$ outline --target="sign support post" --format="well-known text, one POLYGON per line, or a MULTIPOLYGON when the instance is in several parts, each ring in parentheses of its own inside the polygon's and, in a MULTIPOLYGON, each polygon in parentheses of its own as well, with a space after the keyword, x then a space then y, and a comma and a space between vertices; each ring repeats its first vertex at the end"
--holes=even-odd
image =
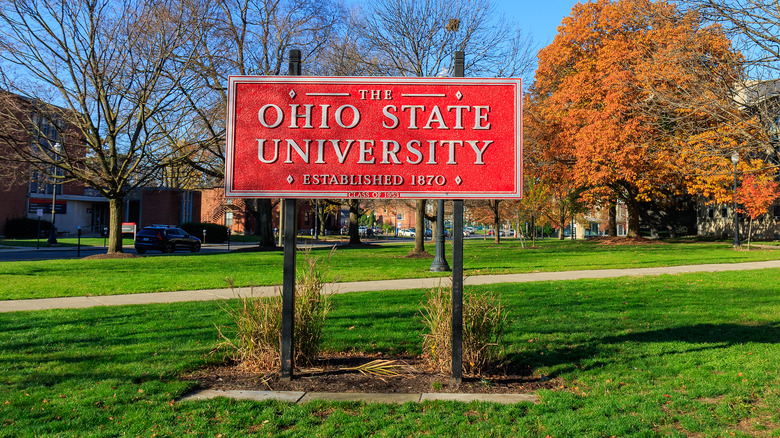
MULTIPOLYGON (((295 233, 296 205, 297 199, 283 199, 282 204, 284 226, 282 227, 284 235, 284 254, 283 269, 282 308, 281 345, 280 357, 281 361, 280 376, 285 379, 292 379, 294 364, 294 324, 296 277, 296 237, 295 233)), ((301 51, 294 49, 289 51, 289 76, 301 76, 301 51)))
MULTIPOLYGON (((453 250, 452 283, 452 337, 451 341, 452 351, 452 365, 451 380, 453 385, 459 385, 462 380, 462 347, 463 317, 463 226, 464 200, 453 200, 453 250)), ((454 77, 464 77, 464 51, 456 51, 454 63, 454 77)))
POLYGON ((452 348, 452 365, 451 380, 453 385, 460 385, 462 378, 463 310, 463 224, 464 200, 453 200, 453 260, 452 283, 452 338, 451 342, 452 348))
POLYGON ((296 277, 295 279, 296 257, 295 225, 296 207, 296 199, 285 199, 284 230, 284 255, 283 268, 282 307, 281 346, 281 377, 285 379, 292 379, 294 364, 294 322, 296 277))

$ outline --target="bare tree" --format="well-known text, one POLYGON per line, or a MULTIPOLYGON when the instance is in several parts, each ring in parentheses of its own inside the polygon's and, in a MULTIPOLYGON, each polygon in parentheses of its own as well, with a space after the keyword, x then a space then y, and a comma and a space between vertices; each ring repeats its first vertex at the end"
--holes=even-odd
MULTIPOLYGON (((191 0, 192 14, 200 18, 193 44, 201 46, 197 63, 193 65, 190 74, 198 85, 185 90, 189 104, 198 114, 197 128, 192 132, 198 134, 198 143, 201 153, 192 157, 190 165, 217 181, 224 178, 225 113, 227 104, 227 84, 229 75, 280 75, 286 72, 289 49, 302 49, 305 71, 315 71, 318 57, 334 29, 343 17, 343 12, 338 3, 330 0, 308 0, 304 1, 284 0, 191 0)), ((256 217, 261 246, 275 247, 271 222, 273 203, 268 199, 253 199, 246 202, 251 214, 256 217)))
POLYGON ((519 77, 530 73, 534 62, 534 48, 531 38, 497 12, 495 8, 488 0, 370 0, 365 7, 365 23, 362 35, 365 45, 370 50, 363 62, 374 63, 386 75, 429 77, 452 73, 452 56, 455 51, 463 51, 467 53, 465 69, 471 76, 519 77))
POLYGON ((132 1, 86 0, 75 1, 57 0, 46 1, 3 0, 0 6, 0 66, 4 88, 10 92, 3 101, 2 110, 5 124, 33 139, 35 143, 19 143, 10 136, 4 137, 11 153, 6 159, 26 162, 41 171, 51 173, 51 168, 62 169, 62 173, 53 172, 60 179, 75 179, 92 187, 110 201, 110 237, 108 253, 122 252, 121 221, 123 199, 129 191, 145 183, 151 172, 170 163, 171 145, 164 141, 167 128, 184 116, 179 89, 188 86, 181 75, 196 47, 191 44, 189 16, 177 1, 137 2, 132 1), (33 117, 47 120, 55 129, 56 135, 42 132, 33 117))
MULTIPOLYGON (((370 65, 382 75, 429 77, 451 75, 454 67, 453 56, 455 51, 466 52, 465 70, 469 76, 517 77, 530 73, 534 63, 534 48, 531 38, 497 12, 495 7, 487 0, 371 0, 365 5, 361 40, 366 51, 362 56, 363 63, 370 65)), ((417 229, 413 253, 421 254, 425 252, 423 230, 417 229)), ((426 200, 419 200, 416 205, 417 215, 417 228, 422 227, 426 206, 426 200)))

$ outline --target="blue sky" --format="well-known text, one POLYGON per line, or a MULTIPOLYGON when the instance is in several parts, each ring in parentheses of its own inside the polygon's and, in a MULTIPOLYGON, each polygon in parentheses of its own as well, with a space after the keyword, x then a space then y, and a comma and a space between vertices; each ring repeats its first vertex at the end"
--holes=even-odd
POLYGON ((564 17, 569 15, 572 7, 579 1, 573 0, 538 0, 534 1, 522 0, 491 0, 497 11, 505 13, 508 18, 513 19, 526 32, 532 35, 537 45, 541 48, 551 43, 557 32, 556 28, 564 17))

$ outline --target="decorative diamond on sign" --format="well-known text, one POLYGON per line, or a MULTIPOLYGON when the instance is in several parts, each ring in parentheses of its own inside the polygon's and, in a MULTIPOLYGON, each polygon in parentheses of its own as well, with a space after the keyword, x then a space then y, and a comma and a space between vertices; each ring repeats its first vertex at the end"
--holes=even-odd
POLYGON ((455 182, 459 185, 461 185, 462 181, 461 177, 459 176, 457 176, 455 180, 455 182))
POLYGON ((459 91, 457 91, 456 96, 458 100, 461 100, 463 96, 463 94, 459 91))
POLYGON ((289 95, 292 99, 294 99, 296 95, 296 94, 294 90, 290 90, 289 95))
POLYGON ((287 180, 288 183, 291 184, 294 182, 294 177, 293 179, 292 175, 288 175, 287 180))

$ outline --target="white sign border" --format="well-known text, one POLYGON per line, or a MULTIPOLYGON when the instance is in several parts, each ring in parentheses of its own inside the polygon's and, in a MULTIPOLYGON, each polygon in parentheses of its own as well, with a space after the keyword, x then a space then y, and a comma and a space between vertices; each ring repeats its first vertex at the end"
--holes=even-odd
POLYGON ((521 199, 523 191, 523 123, 522 81, 518 78, 459 78, 385 77, 315 76, 229 76, 226 135, 226 155, 224 183, 226 198, 347 199, 349 194, 360 193, 392 193, 398 196, 383 198, 368 197, 364 199, 521 199), (515 161, 516 191, 466 192, 426 191, 422 192, 406 192, 386 190, 359 190, 307 192, 303 190, 293 190, 261 191, 257 190, 243 191, 232 189, 235 142, 235 85, 253 83, 291 84, 295 83, 308 84, 364 84, 377 86, 402 84, 411 85, 508 85, 515 85, 517 90, 514 106, 517 117, 515 128, 516 162, 515 161))

